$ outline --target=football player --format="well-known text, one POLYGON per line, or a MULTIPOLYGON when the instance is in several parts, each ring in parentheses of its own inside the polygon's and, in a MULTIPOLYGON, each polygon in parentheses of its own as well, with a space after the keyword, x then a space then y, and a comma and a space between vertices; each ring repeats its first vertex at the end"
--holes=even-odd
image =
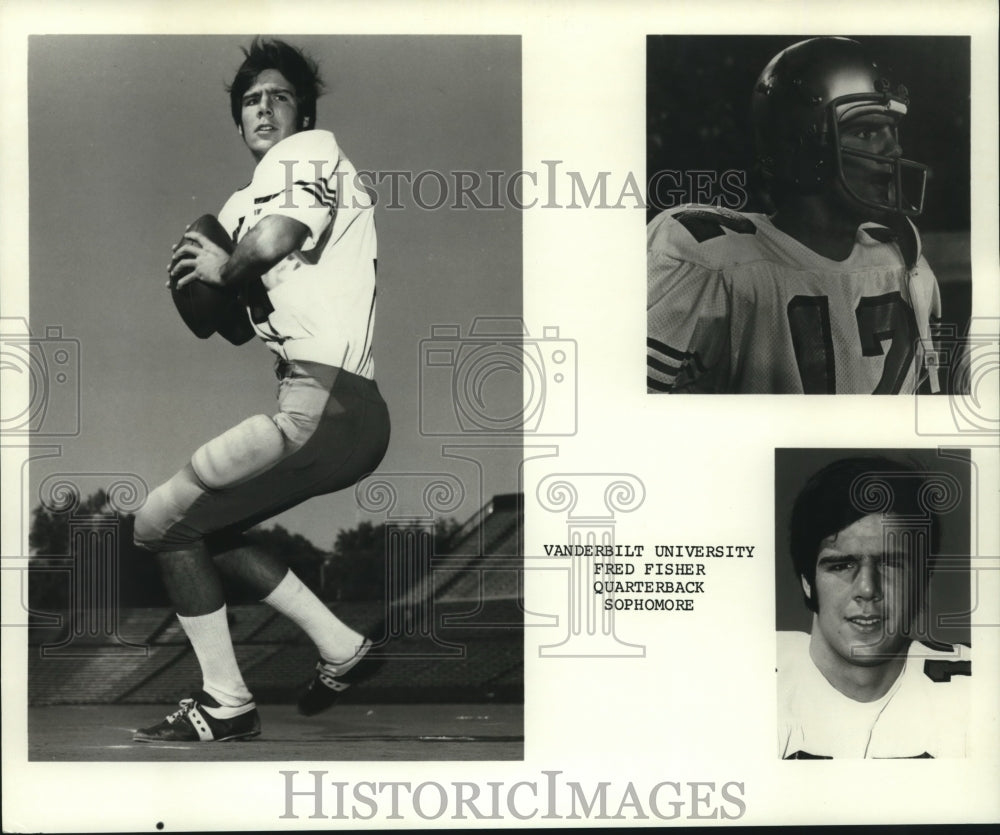
POLYGON ((178 474, 152 492, 135 519, 135 541, 157 554, 169 594, 202 669, 202 689, 163 721, 134 733, 138 741, 216 741, 254 737, 261 731, 258 712, 235 659, 219 572, 237 576, 266 602, 298 624, 316 644, 320 658, 315 674, 298 707, 308 715, 331 705, 342 691, 375 670, 370 641, 339 619, 282 563, 248 544, 241 532, 311 497, 352 486, 380 463, 389 442, 389 417, 374 378, 372 346, 375 311, 376 240, 373 203, 332 133, 316 129, 316 100, 322 85, 314 62, 287 43, 255 39, 230 88, 231 112, 239 134, 256 162, 252 182, 232 195, 218 216, 235 245, 231 255, 195 230, 174 250, 169 270, 179 286, 198 280, 238 294, 243 322, 225 326, 228 332, 250 327, 275 355, 279 410, 272 416, 256 414, 200 447, 178 474))
POLYGON ((918 348, 941 313, 936 278, 920 252, 919 236, 910 218, 921 213, 928 167, 903 158, 896 128, 911 106, 906 88, 886 78, 857 41, 823 36, 797 43, 777 54, 762 72, 751 95, 757 175, 775 210, 772 215, 741 213, 711 206, 689 205, 661 213, 648 226, 648 328, 647 383, 649 392, 700 393, 914 393, 921 387, 937 391, 936 370, 921 360, 918 348))
POLYGON ((928 506, 933 484, 925 474, 884 457, 863 457, 838 460, 813 475, 795 501, 790 522, 790 551, 808 608, 813 612, 811 633, 778 632, 778 752, 784 759, 965 757, 971 666, 969 648, 915 640, 914 627, 925 616, 930 578, 940 538, 940 520, 928 506))

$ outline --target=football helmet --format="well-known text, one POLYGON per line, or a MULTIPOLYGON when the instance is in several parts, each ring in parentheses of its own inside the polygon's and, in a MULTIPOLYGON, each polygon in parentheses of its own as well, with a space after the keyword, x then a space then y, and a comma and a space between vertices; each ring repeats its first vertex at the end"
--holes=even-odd
POLYGON ((846 124, 861 117, 888 117, 894 138, 900 119, 908 113, 909 93, 903 85, 894 87, 857 41, 839 37, 819 37, 796 43, 776 55, 761 72, 751 97, 757 170, 772 194, 790 191, 806 194, 822 192, 836 179, 852 199, 865 206, 908 216, 921 214, 930 167, 900 157, 898 141, 892 142, 895 153, 874 153, 844 146, 841 133, 846 124), (844 173, 845 158, 867 161, 885 169, 887 183, 885 199, 861 193, 844 173))

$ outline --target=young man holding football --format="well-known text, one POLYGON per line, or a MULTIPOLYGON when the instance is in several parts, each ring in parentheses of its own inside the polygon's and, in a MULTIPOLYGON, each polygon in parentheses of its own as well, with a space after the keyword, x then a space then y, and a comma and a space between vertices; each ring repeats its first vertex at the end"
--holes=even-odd
POLYGON ((910 219, 921 212, 928 167, 903 159, 896 128, 910 108, 907 89, 887 79, 857 41, 823 36, 796 43, 774 57, 760 75, 752 94, 756 173, 775 210, 771 215, 742 213, 711 206, 689 205, 661 213, 650 222, 647 233, 648 281, 647 385, 650 392, 695 393, 914 393, 919 389, 937 390, 937 371, 921 358, 920 344, 927 345, 941 308, 936 278, 920 252, 919 234, 910 219))
POLYGON ((369 640, 338 619, 285 565, 246 542, 244 530, 309 498, 350 486, 377 467, 388 447, 389 415, 374 379, 372 345, 375 308, 376 240, 372 197, 358 185, 356 172, 329 131, 316 130, 316 103, 321 83, 315 63, 287 43, 256 39, 230 87, 232 119, 257 164, 250 184, 231 195, 218 217, 233 245, 231 253, 197 230, 189 230, 170 262, 171 281, 178 289, 197 281, 221 289, 238 301, 217 323, 218 331, 237 344, 255 332, 275 355, 279 386, 277 414, 251 417, 199 448, 182 470, 154 491, 136 517, 135 541, 156 553, 180 621, 195 650, 203 676, 202 689, 165 720, 134 733, 137 741, 218 741, 250 738, 261 732, 257 709, 236 662, 219 573, 240 577, 267 603, 299 624, 316 644, 320 657, 314 677, 298 703, 307 715, 331 706, 342 691, 376 670, 369 640))

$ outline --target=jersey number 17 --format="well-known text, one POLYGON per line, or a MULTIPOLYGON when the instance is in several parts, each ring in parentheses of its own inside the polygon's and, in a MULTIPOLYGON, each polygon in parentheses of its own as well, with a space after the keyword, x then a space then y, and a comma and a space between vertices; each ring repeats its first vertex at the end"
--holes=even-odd
MULTIPOLYGON (((885 355, 881 377, 873 394, 898 394, 901 390, 914 358, 919 332, 913 310, 897 290, 880 296, 860 298, 855 312, 862 355, 866 357, 885 355), (891 340, 887 351, 882 347, 885 339, 891 340)), ((787 312, 794 352, 805 394, 836 394, 835 358, 828 300, 826 295, 810 296, 797 295, 788 303, 787 312)))

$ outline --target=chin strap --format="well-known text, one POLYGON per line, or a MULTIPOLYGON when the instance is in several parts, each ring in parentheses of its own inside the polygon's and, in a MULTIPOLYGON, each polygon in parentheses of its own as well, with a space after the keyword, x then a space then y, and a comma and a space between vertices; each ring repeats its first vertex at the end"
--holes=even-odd
POLYGON ((939 366, 939 355, 936 343, 937 332, 941 316, 941 304, 939 288, 935 279, 926 280, 920 273, 921 241, 917 230, 910 218, 897 216, 889 225, 907 268, 907 289, 920 334, 920 338, 916 360, 919 364, 918 388, 925 378, 932 394, 940 393, 939 366))
POLYGON ((916 266, 921 254, 921 242, 915 226, 908 217, 896 216, 888 225, 892 231, 897 245, 903 257, 907 270, 912 271, 916 266))

